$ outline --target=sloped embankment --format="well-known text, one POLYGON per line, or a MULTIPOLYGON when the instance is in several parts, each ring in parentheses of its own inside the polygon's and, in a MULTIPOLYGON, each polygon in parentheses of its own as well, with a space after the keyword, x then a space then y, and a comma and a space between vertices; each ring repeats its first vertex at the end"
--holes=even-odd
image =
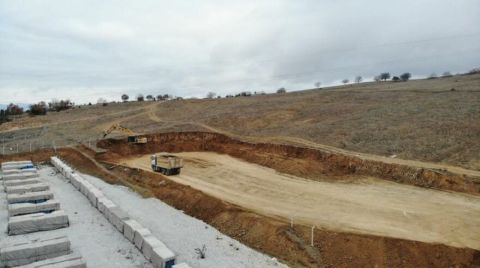
POLYGON ((99 141, 98 146, 110 150, 99 159, 108 160, 116 159, 129 155, 139 155, 164 151, 174 152, 207 151, 227 154, 254 163, 269 167, 281 172, 315 180, 352 180, 369 176, 421 187, 455 191, 476 194, 480 194, 480 180, 469 176, 450 173, 446 171, 429 169, 362 159, 354 156, 337 154, 316 149, 305 148, 288 145, 257 143, 250 143, 233 139, 223 134, 204 132, 174 132, 148 135, 149 143, 145 145, 138 145, 128 144, 123 140, 116 140, 112 139, 99 141))

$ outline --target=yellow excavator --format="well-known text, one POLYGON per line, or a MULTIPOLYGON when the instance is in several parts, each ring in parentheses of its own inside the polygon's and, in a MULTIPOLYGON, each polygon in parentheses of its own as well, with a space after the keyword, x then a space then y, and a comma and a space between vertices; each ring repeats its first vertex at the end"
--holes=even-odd
POLYGON ((144 136, 136 133, 130 129, 122 126, 118 124, 114 124, 105 130, 103 134, 103 138, 104 138, 112 132, 116 130, 124 133, 128 135, 127 139, 128 143, 143 144, 147 143, 147 137, 144 136))

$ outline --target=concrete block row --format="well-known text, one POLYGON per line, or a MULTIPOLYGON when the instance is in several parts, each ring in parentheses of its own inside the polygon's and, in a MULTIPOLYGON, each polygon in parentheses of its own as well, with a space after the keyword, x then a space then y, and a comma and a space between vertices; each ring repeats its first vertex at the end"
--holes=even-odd
POLYGON ((70 246, 70 242, 66 236, 38 240, 15 244, 4 248, 0 249, 0 259, 3 264, 8 267, 24 265, 43 260, 60 256, 71 253, 70 246))
MULTIPOLYGON (((53 192, 51 194, 49 185, 41 181, 37 171, 29 161, 17 163, 2 163, 2 173, 4 189, 7 194, 8 209, 9 215, 7 230, 8 235, 15 235, 24 234, 41 231, 46 231, 70 226, 68 217, 60 208, 60 203, 53 199, 53 192)), ((37 267, 47 268, 86 267, 85 261, 80 257, 71 258, 70 241, 65 237, 37 240, 19 244, 0 249, 0 267, 37 267)))
POLYGON ((176 255, 162 242, 155 237, 149 230, 133 219, 130 218, 128 214, 119 207, 111 200, 104 196, 103 192, 94 186, 56 157, 52 157, 51 162, 72 184, 72 185, 88 198, 92 206, 96 207, 117 230, 123 234, 125 238, 131 242, 140 250, 147 260, 151 261, 155 268, 172 268, 175 263, 176 255))

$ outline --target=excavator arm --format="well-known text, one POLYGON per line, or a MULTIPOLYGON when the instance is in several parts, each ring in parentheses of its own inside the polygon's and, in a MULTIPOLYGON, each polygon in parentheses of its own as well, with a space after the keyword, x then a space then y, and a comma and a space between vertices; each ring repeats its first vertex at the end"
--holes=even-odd
POLYGON ((138 143, 146 143, 148 138, 139 136, 140 135, 136 133, 130 129, 129 129, 118 124, 114 124, 105 130, 103 134, 103 138, 104 138, 112 132, 116 130, 124 133, 128 135, 129 138, 128 139, 129 142, 138 143))

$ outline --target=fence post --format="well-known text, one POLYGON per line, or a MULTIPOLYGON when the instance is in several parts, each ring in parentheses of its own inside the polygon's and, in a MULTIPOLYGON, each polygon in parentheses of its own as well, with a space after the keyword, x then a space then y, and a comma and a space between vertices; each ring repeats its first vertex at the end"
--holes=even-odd
POLYGON ((55 141, 53 141, 52 144, 55 154, 56 152, 56 150, 55 141))
POLYGON ((311 229, 311 245, 313 248, 314 244, 314 230, 315 226, 312 226, 311 229))
POLYGON ((18 155, 19 150, 19 146, 17 142, 16 147, 16 152, 18 155))
POLYGON ((30 141, 29 146, 29 151, 32 152, 32 144, 30 141))

